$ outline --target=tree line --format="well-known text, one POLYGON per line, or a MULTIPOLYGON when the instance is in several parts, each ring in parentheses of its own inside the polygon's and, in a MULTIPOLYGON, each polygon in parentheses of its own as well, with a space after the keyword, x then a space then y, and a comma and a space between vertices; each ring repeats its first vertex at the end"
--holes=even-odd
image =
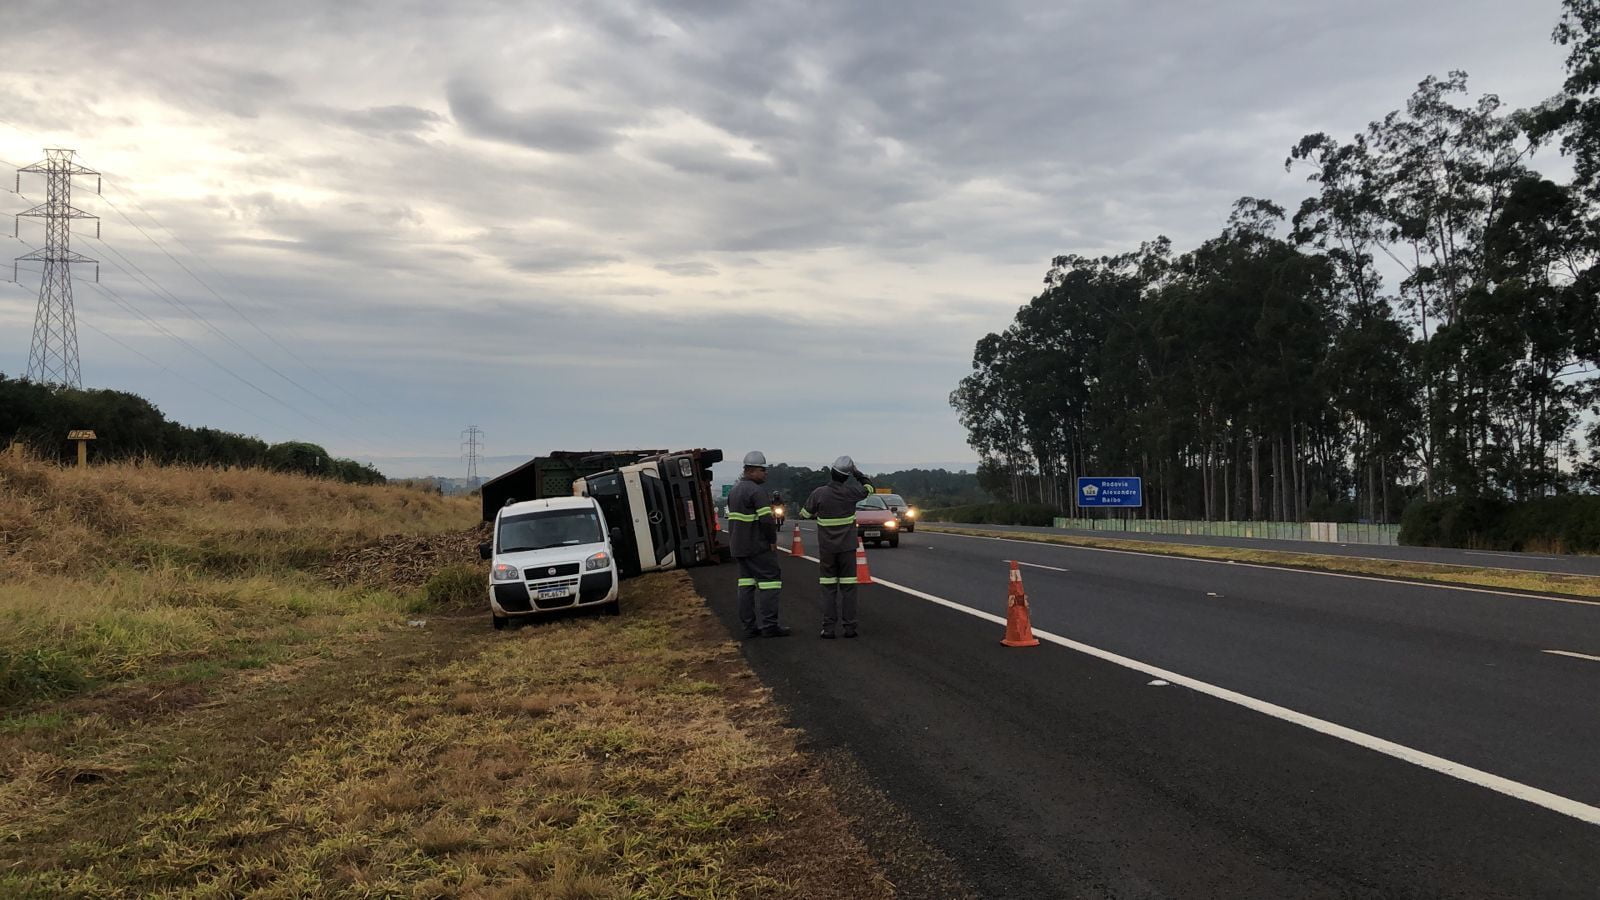
MULTIPOLYGON (((903 497, 909 504, 921 508, 949 507, 990 502, 993 498, 981 487, 975 474, 966 472, 952 472, 942 469, 910 469, 873 476, 869 479, 875 486, 889 489, 903 497)), ((777 464, 769 467, 764 489, 780 493, 787 502, 797 505, 803 502, 815 488, 827 483, 830 477, 825 469, 777 464)))
POLYGON ((205 427, 188 427, 168 420, 158 408, 138 395, 114 390, 86 390, 49 386, 0 374, 0 443, 21 442, 37 456, 67 462, 75 459, 76 448, 66 437, 70 430, 89 429, 97 434, 90 453, 97 460, 150 459, 163 464, 177 463, 229 467, 251 467, 298 473, 358 484, 383 484, 386 478, 371 465, 334 457, 317 444, 295 441, 271 444, 259 439, 205 427))
POLYGON ((1007 499, 1073 508, 1078 475, 1142 475, 1150 517, 1275 520, 1336 519, 1394 522, 1409 501, 1481 496, 1520 500, 1600 488, 1600 393, 1594 373, 1600 362, 1600 215, 1600 0, 1568 0, 1553 39, 1567 50, 1567 79, 1556 96, 1533 109, 1507 110, 1495 95, 1470 96, 1464 72, 1424 79, 1404 105, 1347 139, 1311 133, 1289 147, 1285 166, 1306 176, 1313 192, 1292 212, 1264 198, 1239 199, 1220 234, 1181 254, 1162 236, 1118 256, 1053 258, 1041 293, 1019 310, 1009 328, 977 341, 972 370, 950 397, 982 460, 984 486, 1007 499), (1558 182, 1531 168, 1534 153, 1554 146, 1574 163, 1572 180, 1558 182))

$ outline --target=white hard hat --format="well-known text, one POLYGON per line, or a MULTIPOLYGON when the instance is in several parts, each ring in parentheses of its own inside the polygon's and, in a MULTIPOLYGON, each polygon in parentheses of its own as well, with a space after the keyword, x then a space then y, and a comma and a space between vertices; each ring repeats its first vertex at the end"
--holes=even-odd
POLYGON ((754 450, 747 453, 744 458, 743 463, 744 467, 757 467, 766 468, 768 464, 763 452, 754 450))
POLYGON ((843 455, 835 459, 831 467, 834 470, 846 473, 854 472, 856 468, 851 456, 843 455))

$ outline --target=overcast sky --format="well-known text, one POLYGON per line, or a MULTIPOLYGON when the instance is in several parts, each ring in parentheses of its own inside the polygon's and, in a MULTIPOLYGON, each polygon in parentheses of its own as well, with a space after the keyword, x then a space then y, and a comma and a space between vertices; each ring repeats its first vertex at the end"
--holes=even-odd
MULTIPOLYGON (((105 204, 80 180, 78 205, 103 216, 104 244, 80 237, 73 249, 103 260, 101 284, 156 321, 159 328, 87 285, 77 287, 84 383, 139 392, 175 419, 279 439, 310 439, 401 474, 454 470, 461 428, 480 424, 494 456, 596 447, 715 446, 815 466, 842 452, 888 464, 974 460, 946 397, 970 366, 971 346, 1035 293, 1051 255, 1121 251, 1165 233, 1183 250, 1216 232, 1241 194, 1298 203, 1303 177, 1282 170, 1289 146, 1307 131, 1347 136, 1401 103, 1424 75, 1466 68, 1473 88, 1524 106, 1556 92, 1563 52, 1549 42, 1557 0, 1122 2, 515 2, 232 2, 228 0, 10 1, 0 19, 0 161, 32 164, 45 143, 78 149, 81 163, 107 172, 105 204)), ((0 285, 0 372, 25 371, 38 275, 23 271, 21 286, 0 285)), ((24 175, 23 198, 0 192, 6 213, 43 198, 42 179, 24 175)))

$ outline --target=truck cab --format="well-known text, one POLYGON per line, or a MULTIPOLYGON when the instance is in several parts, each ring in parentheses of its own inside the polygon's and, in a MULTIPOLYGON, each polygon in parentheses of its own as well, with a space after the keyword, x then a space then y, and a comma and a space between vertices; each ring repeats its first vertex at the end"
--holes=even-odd
POLYGON ((593 499, 620 533, 612 536, 622 576, 629 577, 649 572, 719 562, 725 550, 719 543, 719 527, 710 491, 711 465, 723 457, 720 450, 698 450, 664 454, 581 478, 573 483, 573 493, 593 499))

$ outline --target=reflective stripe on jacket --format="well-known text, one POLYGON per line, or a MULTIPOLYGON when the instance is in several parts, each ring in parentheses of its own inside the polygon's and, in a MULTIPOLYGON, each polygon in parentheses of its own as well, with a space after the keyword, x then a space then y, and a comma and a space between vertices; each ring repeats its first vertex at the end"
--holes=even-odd
POLYGON ((749 557, 770 549, 777 539, 777 529, 770 503, 770 496, 761 485, 742 476, 732 489, 728 501, 728 514, 730 529, 730 547, 733 557, 749 557))
POLYGON ((855 521, 856 503, 873 493, 870 483, 853 481, 831 482, 814 490, 802 506, 801 517, 817 521, 819 551, 823 553, 851 552, 856 549, 857 539, 855 521))

